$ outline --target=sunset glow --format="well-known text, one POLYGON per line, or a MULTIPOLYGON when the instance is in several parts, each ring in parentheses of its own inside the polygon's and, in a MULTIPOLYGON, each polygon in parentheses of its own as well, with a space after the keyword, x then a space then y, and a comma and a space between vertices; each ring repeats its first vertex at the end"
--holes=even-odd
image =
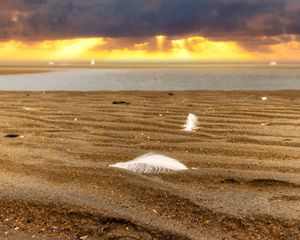
POLYGON ((282 0, 278 1, 268 0, 264 1, 226 0, 203 1, 187 0, 183 1, 157 0, 134 0, 127 2, 116 0, 105 1, 101 0, 78 0, 66 1, 50 0, 26 1, 17 0, 13 1, 0 1, 0 62, 30 62, 61 61, 65 62, 86 61, 94 59, 98 62, 245 62, 277 61, 286 62, 292 61, 300 62, 300 22, 297 17, 300 12, 300 2, 295 0, 287 1, 282 0))
POLYGON ((256 51, 250 51, 237 43, 232 41, 212 41, 200 36, 177 39, 168 39, 163 36, 158 36, 146 42, 136 43, 129 43, 112 49, 108 46, 118 44, 118 40, 105 38, 85 38, 62 40, 50 40, 35 42, 24 42, 11 40, 0 43, 0 61, 65 61, 69 62, 76 61, 88 61, 95 58, 98 62, 129 62, 133 61, 152 62, 167 61, 165 62, 198 61, 251 61, 265 61, 273 59, 277 59, 289 61, 295 61, 298 59, 294 52, 300 53, 300 43, 295 40, 268 46, 268 49, 263 53, 256 51))

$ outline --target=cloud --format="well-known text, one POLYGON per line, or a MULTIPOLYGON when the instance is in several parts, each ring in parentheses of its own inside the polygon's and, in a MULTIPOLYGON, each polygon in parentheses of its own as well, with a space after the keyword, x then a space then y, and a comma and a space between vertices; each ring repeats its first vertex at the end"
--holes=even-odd
POLYGON ((298 0, 63 0, 2 0, 0 4, 0 39, 8 39, 35 40, 92 37, 125 38, 145 38, 158 35, 172 36, 199 35, 206 37, 223 39, 254 38, 265 36, 270 37, 286 34, 300 34, 300 4, 298 0))

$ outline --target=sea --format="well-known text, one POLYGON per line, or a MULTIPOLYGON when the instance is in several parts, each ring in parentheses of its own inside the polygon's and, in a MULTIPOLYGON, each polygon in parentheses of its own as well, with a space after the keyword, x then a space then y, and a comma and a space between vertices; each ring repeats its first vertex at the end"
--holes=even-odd
POLYGON ((158 67, 121 68, 116 67, 112 68, 59 68, 54 71, 50 72, 30 74, 4 75, 0 75, 0 90, 3 91, 125 91, 139 90, 154 91, 173 91, 196 90, 277 90, 300 89, 300 66, 269 67, 225 67, 219 66, 197 67, 176 67, 158 67))

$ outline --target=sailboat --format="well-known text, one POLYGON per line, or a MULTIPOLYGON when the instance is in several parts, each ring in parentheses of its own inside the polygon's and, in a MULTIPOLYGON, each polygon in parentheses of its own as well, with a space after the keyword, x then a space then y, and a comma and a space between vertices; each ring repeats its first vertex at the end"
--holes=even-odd
POLYGON ((96 63, 94 59, 91 60, 91 65, 95 65, 96 63))
POLYGON ((273 61, 272 61, 268 64, 271 66, 277 66, 279 64, 277 62, 273 61))

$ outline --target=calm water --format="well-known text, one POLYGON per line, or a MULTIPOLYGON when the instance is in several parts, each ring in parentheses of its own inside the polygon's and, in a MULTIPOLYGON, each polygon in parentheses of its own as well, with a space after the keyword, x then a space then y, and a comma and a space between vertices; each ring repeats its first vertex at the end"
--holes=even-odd
POLYGON ((190 69, 184 68, 182 69, 170 68, 168 69, 93 69, 73 70, 71 69, 48 73, 0 76, 0 90, 38 90, 42 91, 47 90, 77 90, 81 91, 110 90, 266 90, 289 89, 300 89, 300 68, 259 68, 255 69, 247 68, 236 68, 232 69, 228 68, 200 68, 190 69))

